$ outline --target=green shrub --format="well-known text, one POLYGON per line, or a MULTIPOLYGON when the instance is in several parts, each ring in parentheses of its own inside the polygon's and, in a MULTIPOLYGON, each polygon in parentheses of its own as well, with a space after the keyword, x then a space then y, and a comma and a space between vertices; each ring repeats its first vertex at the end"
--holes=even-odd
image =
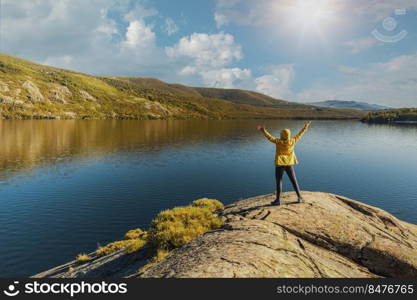
POLYGON ((99 256, 104 256, 115 252, 121 250, 125 249, 126 253, 130 254, 139 250, 146 244, 147 240, 147 233, 141 229, 137 228, 129 231, 124 235, 125 239, 123 240, 112 242, 103 247, 101 247, 95 252, 99 256))
POLYGON ((222 210, 224 209, 224 205, 219 201, 214 199, 202 198, 203 199, 199 199, 192 202, 192 206, 199 207, 204 207, 208 208, 211 212, 222 210))
POLYGON ((128 240, 135 239, 146 239, 147 233, 144 231, 138 228, 136 229, 134 229, 127 232, 124 237, 128 240))
POLYGON ((219 228, 222 224, 221 220, 213 214, 210 208, 198 206, 187 206, 185 207, 178 207, 168 210, 162 211, 152 222, 149 231, 149 235, 148 239, 150 243, 158 249, 170 250, 181 246, 189 242, 198 236, 208 231, 219 228))
POLYGON ((76 261, 80 263, 86 262, 91 260, 92 259, 89 255, 85 254, 80 254, 76 257, 76 261))
POLYGON ((96 254, 101 257, 116 252, 120 250, 125 250, 126 253, 130 254, 137 251, 143 247, 146 243, 146 241, 145 240, 137 239, 131 239, 129 240, 125 240, 117 241, 110 243, 103 247, 100 247, 97 251, 96 249, 96 254))
POLYGON ((96 250, 96 254, 100 257, 122 250, 129 254, 137 251, 147 245, 151 251, 153 257, 152 263, 158 262, 169 255, 170 251, 191 241, 195 238, 204 233, 221 227, 222 222, 213 212, 224 209, 224 205, 217 200, 205 198, 193 201, 191 205, 183 207, 178 207, 160 212, 152 222, 148 232, 139 229, 134 229, 127 232, 124 240, 112 242, 96 250))
POLYGON ((170 251, 163 249, 157 249, 156 253, 153 259, 153 262, 158 262, 162 260, 171 253, 170 252, 170 251))

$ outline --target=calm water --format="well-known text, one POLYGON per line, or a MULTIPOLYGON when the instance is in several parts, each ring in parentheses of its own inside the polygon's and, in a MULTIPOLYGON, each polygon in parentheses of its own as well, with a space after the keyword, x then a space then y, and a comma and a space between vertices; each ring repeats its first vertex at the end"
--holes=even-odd
MULTIPOLYGON (((257 121, 0 121, 0 277, 28 276, 73 259, 78 253, 94 251, 97 246, 121 238, 127 230, 139 227, 146 228, 156 213, 163 209, 186 204, 197 198, 206 197, 215 198, 227 203, 251 196, 274 192, 274 170, 273 166, 274 146, 256 131, 257 121)), ((404 220, 417 224, 417 126, 368 125, 353 121, 321 121, 313 123, 310 131, 298 145, 297 152, 301 164, 296 168, 302 189, 338 193, 384 209, 404 220)), ((263 121, 275 135, 284 126, 298 131, 304 122, 298 121, 263 121)), ((290 188, 286 178, 285 189, 290 188)))

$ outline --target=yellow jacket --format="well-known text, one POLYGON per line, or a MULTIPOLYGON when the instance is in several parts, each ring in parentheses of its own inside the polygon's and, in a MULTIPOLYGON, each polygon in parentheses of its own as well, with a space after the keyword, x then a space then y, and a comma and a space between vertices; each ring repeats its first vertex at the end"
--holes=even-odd
POLYGON ((305 125, 301 131, 297 135, 292 138, 291 136, 291 132, 288 128, 281 131, 281 135, 279 139, 271 135, 267 130, 263 129, 262 131, 267 139, 276 145, 275 164, 281 166, 287 166, 294 165, 298 164, 298 161, 294 151, 295 144, 297 143, 306 132, 309 126, 305 125))

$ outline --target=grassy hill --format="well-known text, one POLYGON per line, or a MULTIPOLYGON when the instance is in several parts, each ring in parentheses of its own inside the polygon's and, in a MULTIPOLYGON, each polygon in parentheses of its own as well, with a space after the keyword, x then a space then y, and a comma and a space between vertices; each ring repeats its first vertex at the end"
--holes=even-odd
POLYGON ((372 112, 362 119, 363 122, 372 123, 417 123, 417 108, 401 108, 403 109, 387 110, 389 111, 372 112))
POLYGON ((0 113, 2 118, 7 119, 163 119, 242 119, 257 118, 262 119, 285 118, 312 119, 358 119, 365 116, 360 111, 322 108, 279 100, 251 91, 186 87, 179 84, 170 84, 153 78, 138 78, 103 76, 96 76, 45 66, 7 55, 0 55, 0 113))
POLYGON ((195 90, 199 92, 201 96, 206 97, 214 98, 218 98, 241 104, 246 104, 258 106, 284 107, 288 105, 292 105, 294 107, 303 108, 302 104, 290 103, 286 101, 280 100, 275 99, 266 95, 251 91, 232 89, 205 88, 195 88, 195 90))

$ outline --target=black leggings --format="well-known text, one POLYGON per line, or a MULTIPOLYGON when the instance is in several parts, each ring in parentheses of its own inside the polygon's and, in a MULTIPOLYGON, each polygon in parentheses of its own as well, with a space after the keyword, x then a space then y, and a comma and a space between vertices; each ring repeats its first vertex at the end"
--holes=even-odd
POLYGON ((284 171, 286 172, 292 184, 294 189, 296 192, 298 197, 301 198, 301 195, 299 187, 293 166, 276 166, 275 172, 276 180, 276 188, 277 192, 276 197, 279 201, 282 188, 282 180, 284 171))

